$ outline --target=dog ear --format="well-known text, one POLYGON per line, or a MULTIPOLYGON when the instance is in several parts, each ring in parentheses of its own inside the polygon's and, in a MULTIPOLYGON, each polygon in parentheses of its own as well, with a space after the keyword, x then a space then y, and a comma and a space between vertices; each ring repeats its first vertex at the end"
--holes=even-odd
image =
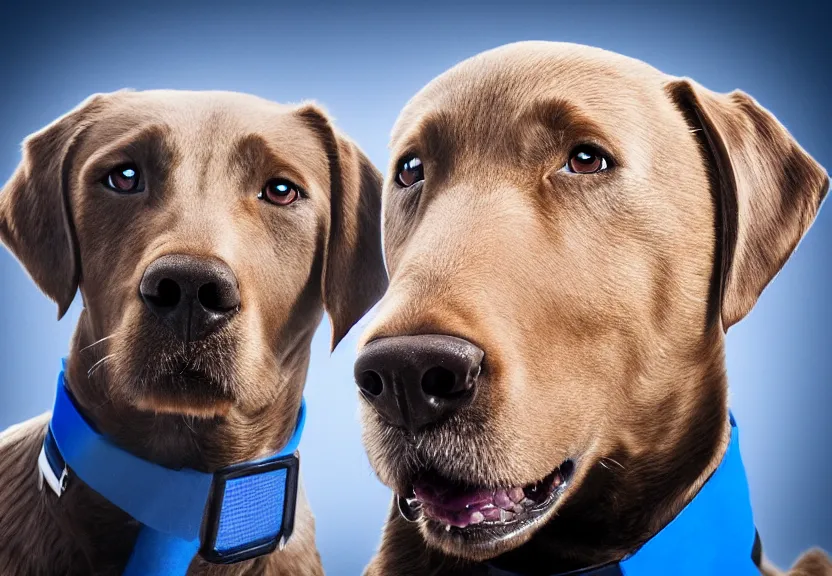
POLYGON ((23 143, 22 161, 0 194, 0 239, 17 258, 40 289, 58 305, 58 318, 63 317, 73 300, 80 277, 80 266, 69 200, 69 179, 74 146, 91 110, 96 107, 100 98, 96 95, 88 99, 76 108, 43 129, 27 137, 23 143))
POLYGON ((384 294, 388 281, 383 259, 381 233, 381 198, 382 176, 356 144, 334 129, 324 112, 314 105, 307 104, 298 109, 300 116, 311 126, 323 143, 329 160, 330 186, 330 224, 324 256, 322 291, 324 306, 330 318, 332 328, 331 349, 335 348, 351 328, 384 294))
POLYGON ((743 318, 751 309, 766 286, 783 266, 813 221, 829 188, 829 178, 826 172, 794 139, 780 122, 752 98, 741 91, 719 94, 706 89, 687 78, 668 83, 668 92, 687 116, 695 131, 699 132, 718 192, 718 247, 721 260, 721 322, 725 330, 743 318))

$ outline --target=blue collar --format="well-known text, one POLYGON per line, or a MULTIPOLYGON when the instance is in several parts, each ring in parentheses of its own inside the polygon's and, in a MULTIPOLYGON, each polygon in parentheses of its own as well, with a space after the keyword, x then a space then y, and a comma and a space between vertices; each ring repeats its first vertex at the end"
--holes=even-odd
POLYGON ((185 468, 173 470, 142 459, 120 448, 99 432, 81 414, 65 384, 64 367, 58 375, 57 394, 51 420, 38 461, 41 477, 59 497, 76 477, 143 525, 124 573, 129 576, 148 575, 184 575, 197 553, 211 563, 231 563, 266 554, 285 544, 293 531, 298 481, 299 461, 296 452, 305 423, 306 407, 302 400, 295 430, 287 445, 278 453, 263 459, 231 465, 212 474, 185 468))
MULTIPOLYGON (((760 547, 751 509, 749 490, 740 452, 737 426, 731 414, 731 439, 722 462, 690 503, 666 526, 637 550, 619 562, 559 575, 568 576, 655 576, 669 574, 676 576, 699 576, 703 574, 729 574, 733 576, 759 576, 760 547)), ((492 566, 488 576, 515 576, 510 572, 504 571, 492 566)))

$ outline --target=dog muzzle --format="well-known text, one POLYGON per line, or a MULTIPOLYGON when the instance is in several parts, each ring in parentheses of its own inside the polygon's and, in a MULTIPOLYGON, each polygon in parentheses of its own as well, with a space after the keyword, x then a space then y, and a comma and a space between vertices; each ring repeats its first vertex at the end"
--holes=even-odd
POLYGON ((152 575, 184 575, 197 553, 210 563, 228 564, 264 555, 284 546, 291 535, 294 525, 299 469, 298 446, 305 422, 306 408, 303 399, 292 438, 281 451, 263 459, 231 465, 211 474, 185 468, 173 470, 142 459, 120 448, 94 428, 80 412, 65 383, 65 360, 58 379, 54 410, 38 461, 41 486, 45 483, 60 497, 70 483, 77 478, 143 525, 124 572, 125 576, 152 575))

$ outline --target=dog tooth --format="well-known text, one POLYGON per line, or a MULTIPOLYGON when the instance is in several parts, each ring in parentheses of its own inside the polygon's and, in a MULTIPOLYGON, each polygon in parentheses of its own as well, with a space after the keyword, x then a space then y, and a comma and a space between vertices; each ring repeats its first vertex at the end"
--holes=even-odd
POLYGON ((519 487, 515 487, 510 490, 509 495, 510 499, 516 503, 522 502, 525 497, 523 490, 519 487))
POLYGON ((482 523, 485 519, 484 515, 480 512, 479 511, 473 513, 470 518, 470 525, 474 525, 482 523))
POLYGON ((499 519, 500 515, 500 509, 491 506, 481 509, 481 513, 484 515, 485 519, 493 521, 499 519))
POLYGON ((500 521, 502 522, 506 522, 514 518, 514 514, 513 513, 503 509, 500 509, 500 521))
POLYGON ((493 500, 495 505, 500 508, 506 509, 510 509, 513 505, 513 503, 507 494, 505 490, 499 490, 495 492, 493 500))
POLYGON ((446 524, 445 526, 445 530, 446 532, 450 532, 451 528, 450 524, 446 524))
POLYGON ((514 514, 520 514, 524 512, 525 508, 520 504, 516 504, 513 509, 514 514))

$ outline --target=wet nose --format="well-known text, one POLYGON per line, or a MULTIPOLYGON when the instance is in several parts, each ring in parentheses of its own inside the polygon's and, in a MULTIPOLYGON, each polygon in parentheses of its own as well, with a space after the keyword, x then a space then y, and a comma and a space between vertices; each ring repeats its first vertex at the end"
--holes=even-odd
POLYGON ((481 349, 464 339, 443 335, 392 336, 373 341, 363 348, 357 359, 354 370, 356 382, 364 397, 383 418, 393 425, 415 432, 424 427, 444 420, 471 403, 475 395, 477 378, 479 374, 484 353, 481 349))
POLYGON ((202 340, 217 330, 239 311, 240 297, 237 278, 227 264, 218 259, 177 254, 169 254, 156 259, 145 270, 140 285, 140 294, 147 308, 181 340, 187 342, 202 340))

